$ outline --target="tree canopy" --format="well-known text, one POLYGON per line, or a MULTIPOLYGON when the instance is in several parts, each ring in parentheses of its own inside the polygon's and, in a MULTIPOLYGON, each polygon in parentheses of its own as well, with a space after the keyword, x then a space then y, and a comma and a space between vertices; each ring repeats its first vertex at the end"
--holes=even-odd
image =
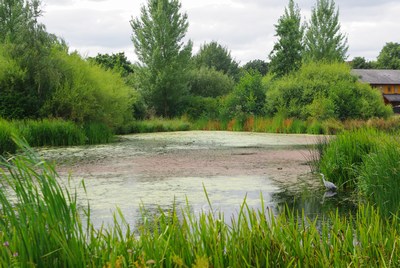
POLYGON ((317 0, 316 6, 312 10, 312 15, 305 36, 305 59, 308 61, 323 61, 332 62, 336 61, 343 62, 347 57, 348 46, 346 34, 341 33, 339 18, 339 11, 336 7, 334 0, 317 0))
POLYGON ((140 76, 140 89, 149 104, 155 109, 157 114, 167 117, 178 115, 182 111, 180 108, 185 97, 188 93, 188 75, 192 46, 191 42, 184 44, 183 39, 187 31, 188 27, 187 15, 180 12, 181 6, 179 0, 148 0, 147 6, 142 6, 140 18, 131 19, 131 25, 133 32, 132 39, 137 56, 141 63, 140 76))
POLYGON ((385 69, 400 69, 400 43, 390 42, 383 47, 377 59, 377 64, 378 68, 385 69))
POLYGON ((304 28, 301 24, 301 16, 299 7, 295 4, 293 0, 289 0, 288 6, 285 10, 284 14, 279 18, 278 22, 275 26, 276 34, 278 40, 275 44, 269 56, 270 58, 270 71, 278 76, 282 76, 287 74, 294 70, 298 70, 300 67, 302 62, 303 44, 302 45, 304 28))
POLYGON ((203 67, 214 68, 215 70, 220 71, 236 79, 238 78, 239 70, 238 63, 233 59, 229 50, 216 42, 212 41, 213 42, 203 44, 200 48, 199 52, 192 58, 197 68, 203 67))

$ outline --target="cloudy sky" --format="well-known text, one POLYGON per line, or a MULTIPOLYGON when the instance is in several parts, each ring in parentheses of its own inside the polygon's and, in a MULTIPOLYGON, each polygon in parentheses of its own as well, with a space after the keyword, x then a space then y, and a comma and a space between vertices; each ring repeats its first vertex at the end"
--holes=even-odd
MULTIPOLYGON (((235 59, 242 64, 254 59, 266 60, 276 39, 274 25, 283 13, 288 1, 282 0, 181 0, 182 6, 182 12, 188 13, 189 23, 189 29, 186 36, 193 41, 195 54, 201 45, 206 42, 215 41, 228 48, 235 59)), ((132 32, 129 21, 139 16, 141 6, 147 3, 147 0, 42 0, 44 14, 41 20, 46 26, 48 31, 64 38, 72 50, 77 50, 84 56, 94 56, 98 53, 110 53, 125 52, 131 61, 137 61, 131 39, 132 32)), ((383 46, 388 42, 400 42, 400 0, 335 0, 339 9, 342 32, 348 34, 349 50, 349 59, 360 55, 370 60, 375 60, 383 46)), ((297 0, 303 17, 306 22, 310 18, 311 10, 315 3, 315 0, 297 0)))

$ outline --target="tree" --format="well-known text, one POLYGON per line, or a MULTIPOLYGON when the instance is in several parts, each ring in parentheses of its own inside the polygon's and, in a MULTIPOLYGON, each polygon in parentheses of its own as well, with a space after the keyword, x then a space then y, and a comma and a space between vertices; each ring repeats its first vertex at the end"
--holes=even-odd
POLYGON ((276 32, 278 39, 273 48, 269 56, 270 58, 270 71, 278 76, 282 76, 300 68, 302 61, 303 44, 302 43, 304 31, 304 26, 301 25, 301 16, 299 7, 295 5, 293 0, 289 0, 289 4, 285 11, 284 15, 282 15, 275 26, 276 32))
POLYGON ((146 100, 151 106, 155 108, 157 114, 167 117, 176 115, 182 112, 181 106, 185 97, 188 93, 188 78, 189 63, 191 55, 192 45, 190 41, 185 45, 183 41, 188 28, 187 15, 180 13, 181 5, 178 0, 148 0, 147 7, 142 6, 140 18, 132 19, 131 24, 133 32, 132 39, 138 59, 141 63, 141 67, 138 75, 141 77, 141 90, 146 100))
POLYGON ((373 63, 368 61, 363 57, 355 57, 351 62, 351 67, 354 69, 373 69, 373 63))
POLYGON ((346 36, 340 32, 339 12, 336 8, 334 0, 317 0, 317 4, 313 9, 311 18, 305 37, 305 58, 309 61, 324 61, 331 62, 336 61, 343 62, 347 57, 348 45, 346 36))
POLYGON ((232 91, 234 86, 234 82, 232 78, 225 74, 219 71, 205 67, 201 67, 200 69, 195 69, 191 71, 190 76, 190 91, 193 95, 197 96, 208 97, 216 97, 225 95, 232 91))
POLYGON ((400 69, 400 44, 398 43, 388 42, 390 43, 386 43, 386 44, 381 51, 377 59, 377 64, 378 68, 387 69, 400 69))
POLYGON ((226 74, 230 76, 235 79, 238 79, 239 70, 238 63, 232 58, 229 50, 221 45, 214 41, 207 44, 202 45, 199 51, 193 58, 194 63, 197 68, 204 67, 213 68, 226 74))
POLYGON ((269 63, 266 62, 262 60, 256 59, 258 60, 252 60, 246 63, 242 68, 244 70, 248 72, 252 71, 256 71, 260 73, 263 76, 267 74, 269 69, 269 63))
POLYGON ((103 67, 104 69, 109 70, 114 70, 120 73, 122 77, 126 77, 131 74, 134 73, 134 69, 132 64, 126 57, 124 52, 119 52, 121 53, 111 54, 113 55, 105 54, 100 54, 100 53, 95 57, 90 57, 88 58, 89 62, 93 62, 103 67))

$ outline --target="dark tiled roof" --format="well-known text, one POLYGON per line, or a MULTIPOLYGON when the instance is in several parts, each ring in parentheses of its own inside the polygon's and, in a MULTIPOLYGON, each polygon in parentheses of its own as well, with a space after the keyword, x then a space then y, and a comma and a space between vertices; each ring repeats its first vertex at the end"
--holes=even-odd
POLYGON ((389 84, 400 84, 400 70, 386 70, 366 69, 354 69, 350 72, 355 76, 359 77, 360 81, 371 84, 384 84, 382 85, 389 84))
POLYGON ((392 103, 393 102, 400 102, 400 94, 385 94, 383 95, 386 100, 392 103))

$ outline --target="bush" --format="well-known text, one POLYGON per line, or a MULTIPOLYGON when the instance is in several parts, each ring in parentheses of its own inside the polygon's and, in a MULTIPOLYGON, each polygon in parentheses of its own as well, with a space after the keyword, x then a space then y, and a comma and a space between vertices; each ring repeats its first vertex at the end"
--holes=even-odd
POLYGON ((351 75, 349 67, 345 64, 336 63, 332 64, 316 63, 309 63, 303 65, 298 72, 293 73, 289 75, 268 83, 268 89, 266 95, 266 110, 268 114, 272 116, 281 111, 285 111, 287 117, 293 117, 305 120, 309 118, 320 120, 325 120, 331 118, 341 120, 356 118, 367 119, 373 117, 384 117, 386 118, 392 114, 391 108, 385 105, 380 92, 372 88, 366 84, 359 83, 356 77, 351 75))
POLYGON ((43 115, 70 120, 83 124, 89 122, 100 122, 112 128, 117 127, 132 119, 132 106, 137 96, 134 90, 126 86, 122 78, 117 74, 111 71, 107 71, 96 65, 92 65, 82 59, 79 55, 75 54, 68 55, 65 52, 55 51, 53 56, 59 59, 59 67, 64 75, 64 79, 55 91, 50 99, 49 98, 42 109, 43 115))
POLYGON ((195 69, 190 72, 190 80, 189 85, 191 94, 196 96, 209 97, 216 97, 225 95, 232 91, 234 86, 234 82, 232 78, 220 71, 216 71, 215 69, 204 67, 200 67, 199 69, 195 69))
POLYGON ((264 115, 265 93, 265 88, 262 81, 262 76, 257 72, 255 73, 247 73, 243 75, 238 83, 232 92, 226 97, 224 106, 222 109, 222 113, 223 118, 237 118, 241 121, 244 121, 247 117, 251 115, 258 116, 264 115))

